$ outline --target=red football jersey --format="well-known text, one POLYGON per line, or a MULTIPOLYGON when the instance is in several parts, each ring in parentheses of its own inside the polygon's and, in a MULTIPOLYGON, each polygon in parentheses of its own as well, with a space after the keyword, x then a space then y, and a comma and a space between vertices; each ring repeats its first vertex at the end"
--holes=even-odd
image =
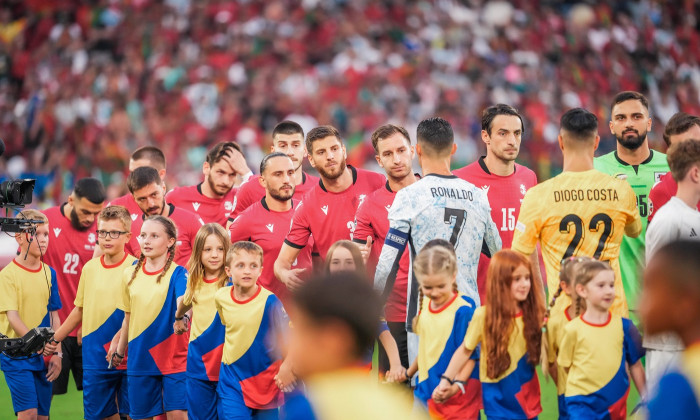
POLYGON ((220 199, 209 198, 202 193, 201 184, 196 185, 176 188, 167 193, 165 197, 167 202, 172 204, 179 208, 185 209, 196 214, 206 223, 218 223, 225 227, 232 210, 235 198, 237 192, 237 188, 232 188, 225 196, 220 199))
MULTIPOLYGON (((491 208, 492 219, 498 228, 502 242, 502 248, 511 248, 515 226, 517 222, 522 201, 527 190, 537 184, 536 174, 530 169, 516 163, 514 173, 506 177, 491 174, 486 165, 483 156, 477 161, 453 172, 454 175, 473 184, 486 192, 491 208)), ((490 259, 481 253, 478 267, 477 282, 481 301, 485 302, 486 275, 490 259)))
MULTIPOLYGON (((649 194, 649 202, 650 206, 649 209, 648 222, 651 223, 655 212, 668 202, 670 198, 676 195, 678 187, 677 183, 673 178, 671 172, 668 172, 660 177, 659 181, 654 185, 649 194)), ((698 202, 697 207, 700 212, 700 202, 698 202)))
MULTIPOLYGON (((84 231, 75 229, 68 218, 63 215, 63 208, 66 203, 60 206, 52 207, 43 211, 49 220, 50 238, 49 244, 43 261, 56 270, 58 288, 62 304, 62 308, 58 310, 59 317, 62 323, 74 308, 74 303, 82 269, 85 263, 92 258, 96 243, 96 224, 84 231)), ((76 336, 77 329, 69 335, 76 336)))
MULTIPOLYGON (((263 270, 259 281, 262 286, 271 291, 285 304, 289 300, 290 294, 286 286, 275 277, 273 268, 285 238, 289 230, 295 210, 299 204, 296 200, 292 200, 292 209, 285 212, 277 212, 269 209, 263 196, 262 200, 250 206, 237 217, 230 227, 231 243, 239 241, 252 241, 263 248, 263 270)), ((312 243, 303 248, 292 267, 295 268, 311 269, 312 264, 311 254, 312 243)), ((309 274, 312 270, 306 270, 309 274)))
MULTIPOLYGON (((234 200, 233 209, 228 220, 233 220, 246 209, 252 205, 260 201, 266 195, 266 191, 260 184, 259 180, 260 176, 256 175, 251 178, 240 186, 234 200)), ((315 186, 318 185, 319 178, 304 172, 302 174, 302 184, 296 186, 293 198, 301 202, 303 196, 315 186)))
POLYGON ((326 190, 322 181, 305 196, 303 202, 297 207, 289 233, 284 242, 297 249, 301 249, 309 243, 309 239, 313 235, 315 247, 321 258, 325 259, 328 250, 333 243, 342 239, 352 240, 352 235, 356 211, 360 203, 370 194, 385 184, 386 178, 381 174, 361 169, 357 169, 348 165, 353 177, 353 184, 343 192, 335 193, 326 190))
MULTIPOLYGON (((354 241, 364 243, 369 235, 373 240, 372 250, 366 266, 372 280, 378 259, 385 241, 386 235, 389 229, 388 212, 397 193, 391 190, 387 181, 384 187, 378 189, 372 193, 362 202, 358 208, 355 219, 356 226, 353 235, 354 241)), ((405 322, 406 318, 408 278, 411 274, 409 252, 404 252, 399 264, 399 268, 392 290, 387 299, 385 307, 385 319, 389 322, 405 322)))
MULTIPOLYGON (((176 226, 178 231, 176 254, 174 261, 179 265, 187 268, 187 264, 192 251, 194 240, 199 229, 204 223, 201 218, 193 213, 175 206, 172 204, 166 204, 169 208, 167 216, 172 219, 176 226)), ((132 223, 132 237, 125 247, 128 252, 138 258, 141 253, 140 245, 138 239, 145 215, 142 211, 140 215, 132 223)))

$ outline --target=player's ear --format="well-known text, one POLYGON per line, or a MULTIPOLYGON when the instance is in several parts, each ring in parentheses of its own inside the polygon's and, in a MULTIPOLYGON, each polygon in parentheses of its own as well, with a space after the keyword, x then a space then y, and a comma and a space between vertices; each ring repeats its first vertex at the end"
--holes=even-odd
POLYGON ((455 143, 453 143, 452 149, 450 155, 451 156, 452 156, 456 153, 457 149, 457 144, 455 143))
POLYGON ((204 175, 204 176, 208 176, 211 168, 208 162, 205 161, 203 164, 202 171, 204 175))
POLYGON ((557 138, 558 143, 561 150, 563 151, 564 149, 564 142, 562 137, 560 133, 557 138))
POLYGON ((481 138, 484 143, 488 146, 490 143, 490 137, 489 133, 485 130, 481 130, 481 138))
POLYGON ((650 116, 647 121, 647 131, 650 131, 652 127, 652 119, 650 116))
POLYGON ((273 139, 273 143, 270 147, 270 153, 271 153, 275 152, 275 148, 274 141, 273 139))
POLYGON ((382 162, 381 162, 379 154, 375 154, 375 159, 380 167, 384 168, 382 162))
POLYGON ((609 127, 611 134, 614 134, 613 125, 613 123, 612 118, 609 122, 609 127))
POLYGON ((266 188, 266 183, 262 175, 261 173, 261 175, 258 179, 259 184, 264 188, 266 188))
POLYGON ((228 264, 225 264, 224 267, 225 272, 228 277, 231 277, 231 270, 228 264))
POLYGON ((599 146, 600 140, 600 136, 598 135, 596 135, 596 137, 594 141, 594 150, 597 150, 599 146))

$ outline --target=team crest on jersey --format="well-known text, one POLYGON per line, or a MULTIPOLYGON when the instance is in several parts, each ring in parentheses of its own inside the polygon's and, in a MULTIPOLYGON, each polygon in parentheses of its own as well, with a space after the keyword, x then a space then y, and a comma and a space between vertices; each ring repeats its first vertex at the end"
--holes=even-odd
POLYGON ((654 172, 654 179, 655 183, 661 182, 660 181, 662 176, 666 174, 665 172, 654 172))
POLYGON ((61 231, 61 229, 59 228, 54 228, 53 231, 55 235, 55 237, 58 237, 61 231))
POLYGON ((88 242, 91 243, 95 243, 96 239, 95 233, 90 233, 88 236, 88 242))
POLYGON ((193 202, 192 205, 195 211, 196 212, 197 212, 200 206, 200 203, 196 202, 193 202))
POLYGON ((133 222, 134 221, 135 221, 138 216, 138 214, 134 214, 136 213, 130 215, 133 222))
POLYGON ((327 215, 328 209, 328 205, 325 205, 321 207, 321 210, 325 213, 323 214, 327 215))
POLYGON ((490 188, 490 186, 489 185, 485 185, 480 188, 484 191, 484 192, 487 196, 490 188))
POLYGON ((617 173, 619 174, 615 174, 614 177, 621 180, 627 180, 627 174, 621 173, 617 173))
POLYGON ((232 211, 233 205, 233 203, 229 201, 226 201, 224 204, 225 211, 229 211, 228 212, 232 211))
POLYGON ((391 207, 391 205, 386 205, 385 208, 387 211, 388 212, 390 211, 391 207))
POLYGON ((525 195, 527 190, 524 184, 521 184, 520 187, 520 191, 522 195, 525 195))
POLYGON ((274 226, 273 224, 267 224, 266 226, 269 231, 272 232, 273 232, 274 226))

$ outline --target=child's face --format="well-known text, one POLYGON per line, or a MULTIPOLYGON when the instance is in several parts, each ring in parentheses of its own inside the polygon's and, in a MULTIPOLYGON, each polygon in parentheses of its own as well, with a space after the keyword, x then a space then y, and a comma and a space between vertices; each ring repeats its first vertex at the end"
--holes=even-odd
POLYGON ((30 233, 22 232, 17 234, 16 239, 21 249, 21 254, 26 253, 34 258, 39 258, 46 253, 49 241, 49 227, 47 222, 36 226, 36 231, 30 246, 28 241, 32 238, 30 233), (27 252, 27 247, 29 248, 27 252))
POLYGON ((349 250, 342 246, 338 246, 334 251, 331 257, 329 265, 329 269, 331 273, 342 272, 354 271, 356 268, 355 262, 351 253, 349 250))
POLYGON ((439 306, 444 304, 453 296, 454 292, 453 286, 456 280, 456 276, 447 275, 446 273, 439 273, 435 274, 423 276, 419 279, 420 285, 423 295, 429 298, 435 305, 439 306))
POLYGON ((513 298, 518 302, 522 302, 526 300, 531 288, 531 274, 529 269, 524 265, 520 265, 512 272, 513 279, 511 285, 511 290, 513 298))
POLYGON ((605 312, 611 307, 615 297, 615 273, 611 270, 603 270, 598 273, 585 285, 577 284, 576 291, 579 296, 586 300, 587 307, 594 307, 605 312))
POLYGON ((225 260, 225 255, 224 246, 218 236, 211 234, 206 238, 202 252, 201 261, 207 273, 218 273, 224 264, 225 260))
POLYGON ((166 254, 170 246, 174 245, 176 239, 172 238, 169 238, 164 227, 161 223, 152 220, 148 220, 143 223, 139 240, 142 252, 147 258, 156 258, 166 254))
POLYGON ((688 318, 688 313, 683 314, 681 309, 685 296, 673 289, 667 276, 667 268, 661 258, 652 258, 644 273, 643 286, 638 306, 641 319, 647 333, 655 334, 667 331, 675 331, 678 325, 682 323, 684 317, 688 318))
POLYGON ((99 237, 99 245, 103 253, 110 256, 116 255, 123 251, 126 243, 128 242, 131 237, 131 233, 126 230, 120 220, 98 220, 98 232, 103 231, 108 233, 103 237, 99 237), (118 238, 114 239, 111 237, 110 232, 128 232, 126 233, 120 233, 118 238))
POLYGON ((235 253, 230 265, 227 269, 227 273, 232 279, 233 284, 238 287, 245 288, 253 287, 256 283, 262 272, 262 262, 260 256, 257 254, 248 252, 243 250, 240 250, 235 253))

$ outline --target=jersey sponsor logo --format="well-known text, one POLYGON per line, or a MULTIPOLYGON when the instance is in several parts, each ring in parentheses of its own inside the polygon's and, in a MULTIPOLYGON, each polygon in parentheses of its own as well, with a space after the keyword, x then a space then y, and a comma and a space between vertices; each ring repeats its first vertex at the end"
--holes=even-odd
POLYGON ((390 205, 386 205, 385 208, 387 212, 389 212, 391 208, 391 203, 390 205))
POLYGON ((613 176, 613 177, 621 180, 627 180, 627 174, 622 173, 618 173, 614 175, 613 176))
POLYGON ((193 202, 192 205, 195 211, 196 212, 197 212, 200 206, 200 203, 196 202, 193 202))
POLYGON ((490 185, 485 185, 481 187, 481 188, 487 196, 488 194, 490 189, 490 185))
POLYGON ((229 211, 228 212, 232 211, 233 207, 233 203, 230 201, 226 201, 224 204, 225 211, 229 211))
POLYGON ((654 172, 654 179, 655 183, 658 183, 661 179, 662 176, 666 174, 666 172, 654 172))
POLYGON ((93 243, 95 243, 96 239, 96 237, 95 233, 90 233, 88 236, 88 242, 93 243))
POLYGON ((133 222, 134 221, 137 219, 138 216, 139 215, 134 213, 130 215, 133 222))
POLYGON ((266 227, 270 232, 273 232, 274 226, 274 224, 267 224, 266 227))
POLYGON ((322 206, 321 209, 324 213, 326 215, 327 215, 328 209, 328 205, 324 205, 326 206, 322 206))
POLYGON ((695 230, 693 229, 695 228, 691 228, 691 231, 689 237, 697 237, 697 234, 695 230))
POLYGON ((55 237, 58 237, 61 232, 61 229, 59 228, 54 228, 53 231, 55 235, 55 237))
POLYGON ((527 190, 524 184, 520 184, 520 191, 522 195, 525 195, 527 190))

